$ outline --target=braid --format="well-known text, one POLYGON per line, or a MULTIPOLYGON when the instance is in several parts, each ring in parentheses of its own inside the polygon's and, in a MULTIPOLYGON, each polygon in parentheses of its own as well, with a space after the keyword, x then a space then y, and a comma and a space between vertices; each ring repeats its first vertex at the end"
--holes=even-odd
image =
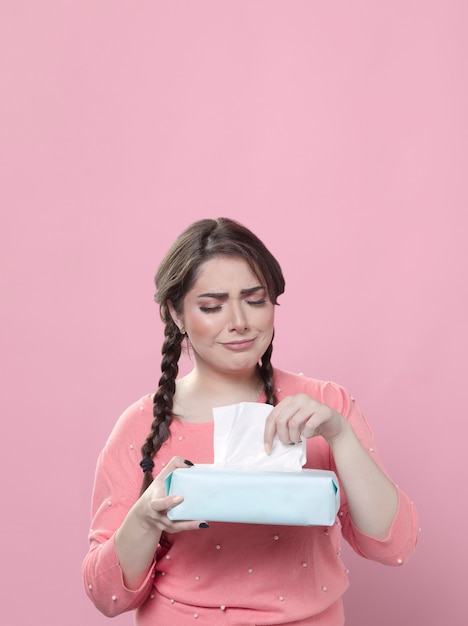
MULTIPOLYGON (((170 427, 173 417, 172 409, 177 377, 179 369, 178 364, 181 353, 182 343, 184 336, 180 334, 174 323, 167 323, 165 329, 165 339, 162 349, 161 376, 159 380, 159 387, 154 396, 153 413, 154 419, 151 426, 151 430, 141 449, 143 460, 149 459, 151 467, 153 466, 152 459, 165 441, 170 437, 170 427)), ((151 468, 144 472, 144 477, 140 495, 146 490, 153 480, 151 468)))
POLYGON ((266 402, 274 406, 277 404, 277 397, 276 397, 273 379, 273 368, 271 362, 271 357, 273 349, 273 342, 271 342, 268 348, 261 358, 261 363, 260 372, 264 385, 264 389, 266 397, 266 402))

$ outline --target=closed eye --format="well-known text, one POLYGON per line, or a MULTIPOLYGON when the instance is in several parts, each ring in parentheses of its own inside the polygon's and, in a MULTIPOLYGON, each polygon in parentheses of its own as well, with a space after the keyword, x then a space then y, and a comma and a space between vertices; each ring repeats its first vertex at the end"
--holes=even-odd
POLYGON ((247 300, 246 302, 250 305, 262 305, 266 303, 268 301, 264 298, 258 300, 252 301, 254 300, 247 300))
POLYGON ((222 308, 221 305, 217 305, 209 307, 207 306, 201 306, 199 307, 200 311, 204 312, 205 313, 209 313, 218 311, 222 308))

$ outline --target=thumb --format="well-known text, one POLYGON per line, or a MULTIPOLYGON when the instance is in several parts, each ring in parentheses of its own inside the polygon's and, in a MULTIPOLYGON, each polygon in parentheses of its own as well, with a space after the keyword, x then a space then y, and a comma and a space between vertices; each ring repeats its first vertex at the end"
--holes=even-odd
POLYGON ((178 495, 165 496, 167 497, 155 499, 151 501, 150 505, 153 510, 157 512, 163 512, 173 508, 179 504, 184 500, 183 496, 178 495))

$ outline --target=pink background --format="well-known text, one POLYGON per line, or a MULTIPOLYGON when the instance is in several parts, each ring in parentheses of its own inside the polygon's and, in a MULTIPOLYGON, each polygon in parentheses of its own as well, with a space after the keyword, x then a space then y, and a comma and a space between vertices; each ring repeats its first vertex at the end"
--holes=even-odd
MULTIPOLYGON (((110 622, 93 608, 81 589, 80 564, 87 547, 91 488, 96 457, 121 410, 156 386, 162 331, 153 300, 153 273, 164 251, 184 226, 200 217, 226 215, 239 219, 260 235, 282 262, 288 285, 277 314, 274 362, 284 368, 339 382, 357 396, 372 426, 388 470, 418 504, 422 531, 417 552, 404 569, 385 568, 344 551, 352 582, 345 599, 350 626, 464 625, 468 553, 462 520, 466 518, 467 234, 467 6, 466 1, 323 2, 311 1, 50 1, 3 0, 0 9, 1 84, 0 117, 2 422, 2 623, 8 626, 99 626, 110 622)), ((132 624, 129 614, 116 618, 113 624, 132 624)))

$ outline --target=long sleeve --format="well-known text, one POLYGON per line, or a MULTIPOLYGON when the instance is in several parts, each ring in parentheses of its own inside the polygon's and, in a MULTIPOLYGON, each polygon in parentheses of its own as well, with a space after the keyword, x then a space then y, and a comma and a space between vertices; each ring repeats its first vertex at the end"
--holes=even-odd
MULTIPOLYGON (((415 549, 419 534, 417 513, 414 505, 409 498, 396 484, 398 495, 398 508, 387 537, 382 540, 376 539, 361 532, 353 523, 348 511, 345 495, 343 489, 339 516, 341 523, 343 536, 358 554, 369 559, 388 565, 400 566, 407 561, 415 549)), ((324 402, 334 407, 351 423, 356 434, 364 447, 372 457, 378 466, 385 472, 382 462, 379 457, 371 430, 356 401, 348 392, 338 385, 331 383, 327 383, 324 388, 324 402)), ((332 469, 336 470, 332 457, 330 461, 332 469)))
POLYGON ((82 572, 86 592, 94 604, 101 612, 110 617, 136 608, 141 605, 148 596, 153 585, 154 563, 139 589, 131 590, 125 586, 114 543, 114 536, 129 510, 138 497, 142 476, 138 466, 140 431, 144 432, 149 428, 146 423, 139 424, 143 400, 128 408, 117 423, 98 459, 95 477, 92 502, 92 525, 89 535, 90 549, 82 564, 82 572))

